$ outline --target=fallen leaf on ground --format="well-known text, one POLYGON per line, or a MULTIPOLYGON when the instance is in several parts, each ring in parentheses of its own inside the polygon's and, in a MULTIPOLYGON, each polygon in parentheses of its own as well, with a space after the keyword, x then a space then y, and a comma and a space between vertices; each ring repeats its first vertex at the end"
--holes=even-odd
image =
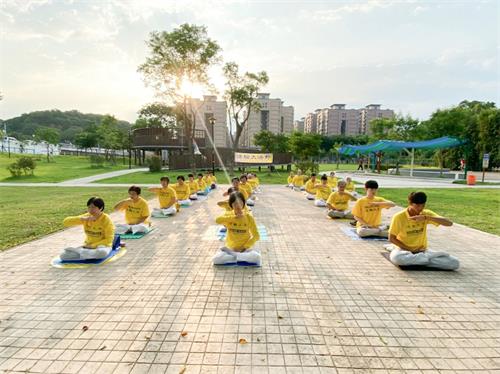
POLYGON ((106 345, 102 346, 99 350, 103 350, 107 347, 105 346, 106 345))
POLYGON ((278 316, 277 315, 278 319, 283 319, 283 316, 279 315, 278 316))
POLYGON ((240 338, 239 340, 239 344, 247 344, 247 340, 243 338, 240 338))
POLYGON ((425 314, 424 310, 423 309, 419 304, 417 307, 417 313, 420 314, 425 314))
POLYGON ((83 326, 82 329, 83 331, 87 331, 88 330, 88 326, 83 326))
POLYGON ((184 374, 186 370, 186 367, 185 367, 181 368, 181 370, 179 372, 179 374, 184 374))
POLYGON ((381 337, 379 337, 380 341, 385 345, 389 344, 381 337))
POLYGON ((180 335, 184 337, 188 334, 186 331, 182 331, 180 335))

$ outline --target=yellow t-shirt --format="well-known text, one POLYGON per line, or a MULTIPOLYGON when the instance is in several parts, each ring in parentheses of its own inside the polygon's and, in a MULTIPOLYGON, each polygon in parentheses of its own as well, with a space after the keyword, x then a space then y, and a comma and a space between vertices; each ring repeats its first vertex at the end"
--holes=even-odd
POLYGON ((224 214, 216 219, 216 224, 221 224, 227 227, 226 246, 231 249, 238 250, 242 248, 247 249, 252 247, 256 241, 260 239, 259 233, 257 229, 255 221, 252 215, 245 213, 240 217, 236 217, 233 212, 232 214, 224 214))
POLYGON ((181 186, 179 183, 177 183, 173 185, 173 189, 175 190, 177 197, 178 200, 188 200, 191 193, 191 192, 190 188, 188 184, 184 182, 181 186))
POLYGON ((255 190, 258 185, 258 183, 253 177, 252 179, 248 179, 247 182, 251 187, 253 191, 254 190, 255 190))
MULTIPOLYGON (((352 210, 352 214, 363 219, 368 225, 373 226, 378 226, 381 224, 382 218, 381 214, 382 208, 379 206, 370 207, 369 204, 373 202, 386 202, 387 200, 381 197, 375 196, 372 200, 365 196, 357 201, 352 210)), ((358 227, 363 226, 358 220, 357 225, 358 227)))
POLYGON ((148 205, 146 200, 141 197, 139 197, 137 201, 128 200, 126 204, 124 204, 120 210, 125 210, 125 220, 127 224, 131 225, 141 223, 147 223, 150 212, 148 205))
POLYGON ((315 186, 317 183, 316 179, 314 182, 312 179, 309 179, 305 184, 305 188, 306 192, 307 192, 314 195, 315 193, 316 195, 316 190, 315 186))
POLYGON ((287 179, 287 183, 290 184, 293 182, 294 176, 288 176, 287 179))
POLYGON ((246 196, 245 199, 247 199, 251 196, 252 192, 252 188, 250 184, 246 183, 245 184, 241 183, 240 182, 239 188, 240 192, 244 190, 246 192, 246 196))
POLYGON ((190 189, 190 193, 193 194, 200 190, 199 186, 196 180, 192 180, 194 181, 190 181, 186 182, 188 185, 190 189))
POLYGON ((304 180, 305 176, 303 175, 295 175, 292 182, 294 186, 299 187, 303 186, 304 184, 304 180))
POLYGON ((212 182, 211 177, 207 175, 206 174, 203 178, 203 180, 207 186, 210 186, 212 182))
POLYGON ((217 179, 215 175, 213 175, 210 177, 211 183, 216 184, 217 184, 217 179))
POLYGON ((352 182, 347 183, 345 189, 346 191, 353 192, 355 191, 355 186, 354 182, 350 181, 352 182))
POLYGON ((156 190, 155 189, 155 193, 158 197, 160 208, 164 209, 168 208, 174 204, 176 203, 177 197, 175 190, 172 186, 168 185, 170 186, 160 188, 156 190))
POLYGON ((321 185, 317 185, 315 199, 320 200, 324 200, 326 201, 329 197, 331 193, 331 188, 326 184, 327 185, 319 184, 321 185))
POLYGON ((85 218, 90 216, 89 212, 79 216, 75 216, 64 218, 63 225, 67 227, 72 226, 83 225, 84 230, 86 237, 84 244, 86 247, 95 248, 100 245, 103 245, 107 247, 111 247, 114 239, 114 226, 108 214, 102 213, 97 220, 81 222, 81 218, 85 218))
POLYGON ((202 191, 206 190, 207 186, 204 180, 202 179, 197 179, 198 190, 201 191, 202 191))
MULTIPOLYGON (((439 227, 438 223, 426 220, 418 222, 410 219, 410 216, 407 209, 395 214, 392 218, 389 230, 389 234, 395 235, 399 241, 403 242, 412 252, 417 252, 424 251, 427 247, 427 239, 426 230, 429 223, 439 227)), ((421 213, 421 215, 436 217, 441 217, 430 210, 424 209, 421 213)))
POLYGON ((337 177, 333 177, 329 176, 327 177, 328 179, 328 185, 332 188, 336 188, 338 183, 338 179, 337 177))
POLYGON ((335 210, 344 211, 348 209, 348 204, 350 200, 354 200, 353 196, 349 194, 350 193, 344 191, 343 195, 339 192, 337 191, 331 193, 328 198, 327 203, 333 206, 335 210))

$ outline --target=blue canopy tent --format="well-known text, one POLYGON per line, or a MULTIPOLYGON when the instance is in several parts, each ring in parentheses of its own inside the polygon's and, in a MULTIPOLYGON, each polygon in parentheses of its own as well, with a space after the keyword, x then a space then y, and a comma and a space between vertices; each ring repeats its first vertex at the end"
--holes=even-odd
POLYGON ((459 139, 448 137, 435 138, 437 139, 414 142, 409 142, 386 140, 381 140, 371 144, 355 146, 357 145, 347 145, 343 146, 339 149, 339 153, 350 156, 357 154, 366 154, 375 153, 380 151, 384 151, 388 152, 393 151, 398 151, 405 150, 411 157, 411 163, 410 176, 413 176, 414 158, 414 149, 432 149, 449 148, 459 146, 466 142, 459 139))

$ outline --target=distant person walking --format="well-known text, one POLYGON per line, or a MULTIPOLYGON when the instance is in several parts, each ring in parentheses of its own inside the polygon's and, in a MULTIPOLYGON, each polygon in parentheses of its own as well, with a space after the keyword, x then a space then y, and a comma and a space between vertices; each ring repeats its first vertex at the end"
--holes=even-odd
POLYGON ((359 170, 363 171, 364 170, 363 166, 364 164, 364 160, 363 156, 360 156, 358 159, 358 166, 357 170, 359 170))

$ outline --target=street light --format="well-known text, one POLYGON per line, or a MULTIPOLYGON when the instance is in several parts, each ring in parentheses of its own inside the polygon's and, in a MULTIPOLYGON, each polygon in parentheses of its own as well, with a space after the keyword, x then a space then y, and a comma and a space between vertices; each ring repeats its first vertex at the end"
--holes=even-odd
POLYGON ((212 116, 209 120, 209 121, 211 125, 211 130, 212 148, 212 172, 214 176, 215 174, 215 143, 214 134, 215 118, 213 117, 212 116))

